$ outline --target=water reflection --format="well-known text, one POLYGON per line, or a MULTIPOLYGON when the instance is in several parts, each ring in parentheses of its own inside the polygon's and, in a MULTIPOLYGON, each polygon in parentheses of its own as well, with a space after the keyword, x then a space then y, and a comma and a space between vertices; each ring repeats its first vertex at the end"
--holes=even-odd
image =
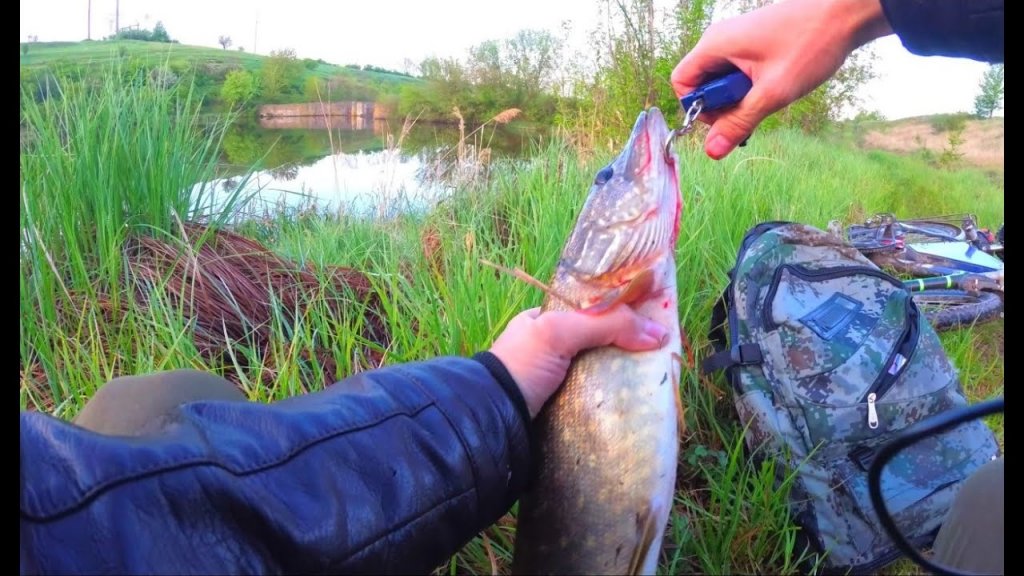
POLYGON ((263 117, 259 119, 259 127, 266 130, 294 129, 317 130, 325 130, 330 129, 344 131, 355 131, 372 130, 379 133, 388 130, 388 122, 384 120, 376 120, 362 116, 342 116, 332 117, 321 115, 314 116, 282 117, 263 117))
POLYGON ((475 133, 467 134, 465 146, 459 147, 459 128, 446 125, 418 124, 407 126, 390 121, 361 118, 311 116, 266 118, 235 123, 223 139, 221 163, 216 180, 197 186, 213 196, 207 201, 218 207, 235 191, 252 198, 245 211, 247 215, 261 217, 285 211, 311 210, 388 217, 400 211, 424 209, 459 185, 459 178, 479 175, 497 158, 522 157, 537 131, 528 126, 490 125, 475 133), (244 176, 254 167, 258 168, 242 186, 244 176))

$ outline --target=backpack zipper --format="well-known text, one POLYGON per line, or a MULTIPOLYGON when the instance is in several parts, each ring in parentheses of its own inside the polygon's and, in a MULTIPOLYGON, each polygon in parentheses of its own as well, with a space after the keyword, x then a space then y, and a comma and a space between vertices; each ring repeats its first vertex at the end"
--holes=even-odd
POLYGON ((885 369, 871 385, 860 401, 868 403, 868 423, 870 428, 877 428, 878 424, 875 403, 886 394, 898 378, 916 350, 920 336, 919 329, 919 314, 912 298, 908 295, 906 300, 907 308, 907 324, 900 339, 899 343, 886 360, 885 369), (872 414, 876 422, 872 425, 872 414))
POLYGON ((868 411, 868 425, 870 429, 876 429, 879 423, 875 403, 877 398, 876 393, 872 392, 867 395, 868 411))

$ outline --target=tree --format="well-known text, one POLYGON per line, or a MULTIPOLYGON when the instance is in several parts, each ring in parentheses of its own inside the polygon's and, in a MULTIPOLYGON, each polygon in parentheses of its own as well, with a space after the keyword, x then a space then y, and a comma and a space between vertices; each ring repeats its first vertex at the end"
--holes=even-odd
POLYGON ((272 51, 270 56, 264 62, 261 67, 260 76, 263 93, 265 97, 272 98, 279 96, 289 89, 296 91, 301 91, 302 87, 300 83, 304 74, 303 64, 297 58, 294 50, 287 49, 278 51, 272 51))
POLYGON ((976 115, 983 118, 991 118, 995 110, 1003 108, 1004 86, 1004 75, 1003 64, 991 65, 984 74, 979 86, 980 92, 976 97, 974 103, 976 115))
POLYGON ((599 129, 608 135, 629 133, 635 116, 616 112, 622 110, 637 110, 656 105, 664 111, 678 109, 678 101, 668 81, 671 71, 681 56, 681 52, 676 45, 684 35, 679 28, 684 22, 678 16, 678 10, 660 14, 655 8, 655 0, 599 0, 600 24, 591 34, 592 52, 596 70, 593 77, 577 88, 583 99, 582 113, 601 118, 599 129))
POLYGON ((162 21, 157 21, 155 25, 151 35, 152 41, 159 42, 171 42, 171 39, 164 26, 162 21))
POLYGON ((230 36, 221 35, 218 39, 218 42, 222 47, 225 51, 232 43, 230 36))
POLYGON ((551 88, 560 60, 563 47, 559 38, 544 30, 525 29, 504 42, 504 53, 505 67, 511 75, 514 86, 522 95, 531 98, 551 88))
POLYGON ((229 106, 233 107, 239 104, 244 103, 253 97, 257 91, 257 84, 255 76, 249 72, 244 70, 233 70, 226 75, 224 83, 221 89, 221 97, 229 106))
POLYGON ((710 26, 715 7, 715 0, 691 0, 679 2, 675 10, 676 26, 675 32, 678 43, 677 49, 680 58, 694 47, 706 29, 710 26))
POLYGON ((404 58, 402 70, 405 75, 414 76, 418 74, 418 65, 409 58, 404 58))

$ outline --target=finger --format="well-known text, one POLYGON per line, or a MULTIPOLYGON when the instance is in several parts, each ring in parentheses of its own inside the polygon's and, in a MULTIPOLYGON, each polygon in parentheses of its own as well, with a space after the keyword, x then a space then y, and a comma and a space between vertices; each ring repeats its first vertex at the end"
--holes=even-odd
POLYGON ((681 59, 670 75, 670 80, 676 95, 680 98, 696 89, 702 84, 720 73, 728 71, 736 66, 723 57, 713 55, 703 49, 699 42, 695 48, 681 59))
POLYGON ((667 337, 667 331, 665 327, 654 321, 635 313, 632 309, 625 305, 619 305, 612 315, 586 316, 592 323, 586 327, 587 331, 580 342, 583 349, 607 345, 614 345, 628 350, 639 351, 657 348, 664 344, 667 337))
POLYGON ((662 326, 637 314, 625 305, 621 305, 603 314, 593 315, 571 312, 553 312, 541 316, 538 321, 545 322, 544 331, 553 347, 564 356, 571 357, 583 350, 601 346, 614 345, 630 350, 636 351, 653 349, 663 345, 668 331, 662 326))
POLYGON ((773 100, 766 97, 765 82, 754 84, 747 96, 735 107, 729 110, 718 112, 709 118, 710 128, 705 141, 705 150, 708 156, 717 160, 725 157, 750 136, 761 122, 770 114, 782 107, 773 100))

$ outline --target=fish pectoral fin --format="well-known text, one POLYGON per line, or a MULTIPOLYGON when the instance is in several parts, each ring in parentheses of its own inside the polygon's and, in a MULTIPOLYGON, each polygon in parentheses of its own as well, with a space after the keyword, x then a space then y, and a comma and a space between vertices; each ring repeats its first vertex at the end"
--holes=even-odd
POLYGON ((623 286, 609 290, 596 302, 582 309, 582 312, 592 314, 600 314, 621 303, 629 305, 649 296, 654 285, 654 272, 649 269, 644 269, 628 283, 623 286))
MULTIPOLYGON (((658 532, 657 520, 659 516, 651 506, 645 506, 644 510, 636 515, 638 541, 631 558, 627 574, 634 576, 644 574, 645 562, 650 553, 658 532)), ((653 566, 650 571, 653 575, 653 566)))

